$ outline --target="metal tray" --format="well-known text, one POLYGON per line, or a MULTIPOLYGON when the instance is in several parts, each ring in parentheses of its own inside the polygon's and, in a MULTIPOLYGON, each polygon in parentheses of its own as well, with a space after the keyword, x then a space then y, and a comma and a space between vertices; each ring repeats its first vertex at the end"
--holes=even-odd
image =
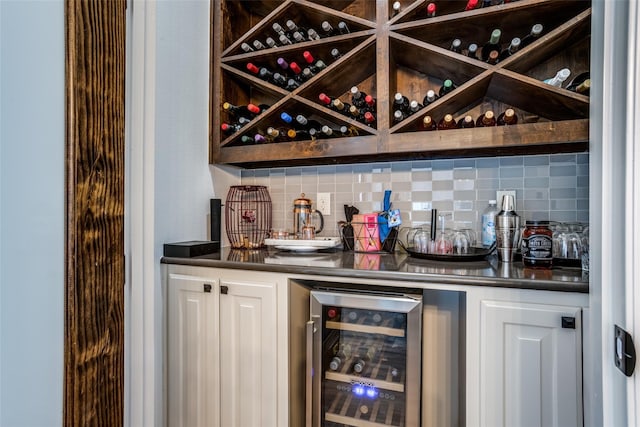
POLYGON ((495 248, 495 245, 488 248, 471 247, 468 254, 438 254, 417 252, 411 247, 407 247, 401 244, 404 250, 412 257, 429 260, 453 262, 466 262, 483 260, 487 256, 494 252, 495 248))

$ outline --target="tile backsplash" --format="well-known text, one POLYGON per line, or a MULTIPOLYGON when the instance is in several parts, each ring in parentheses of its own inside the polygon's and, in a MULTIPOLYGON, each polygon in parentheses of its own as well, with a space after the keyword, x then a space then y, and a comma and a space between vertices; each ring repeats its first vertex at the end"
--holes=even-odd
POLYGON ((480 229, 479 219, 489 200, 496 198, 496 190, 516 190, 516 212, 524 219, 545 219, 569 222, 588 222, 589 192, 589 153, 457 159, 407 161, 397 162, 241 170, 241 185, 267 185, 273 208, 273 228, 292 229, 293 201, 303 193, 315 203, 317 193, 331 193, 331 215, 325 216, 325 229, 320 235, 339 236, 338 221, 344 220, 344 205, 354 205, 362 213, 381 211, 384 190, 391 190, 392 208, 400 209, 404 226, 412 227, 429 222, 432 207, 447 215, 447 226, 480 229))

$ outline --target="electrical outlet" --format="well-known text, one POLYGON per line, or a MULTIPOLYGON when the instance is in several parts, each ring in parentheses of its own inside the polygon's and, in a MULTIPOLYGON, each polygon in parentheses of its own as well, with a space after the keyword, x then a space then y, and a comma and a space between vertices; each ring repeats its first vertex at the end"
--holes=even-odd
POLYGON ((517 206, 516 201, 516 191, 514 190, 497 190, 496 200, 497 202, 497 207, 500 209, 502 205, 502 200, 504 195, 512 195, 513 197, 514 203, 514 207, 517 206))
POLYGON ((331 212, 330 193, 318 193, 317 196, 317 204, 316 209, 320 212, 325 216, 330 216, 331 212))

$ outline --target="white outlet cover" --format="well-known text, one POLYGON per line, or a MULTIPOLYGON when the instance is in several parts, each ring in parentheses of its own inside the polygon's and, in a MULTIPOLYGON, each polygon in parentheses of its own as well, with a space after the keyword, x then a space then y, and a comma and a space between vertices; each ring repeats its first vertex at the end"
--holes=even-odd
POLYGON ((316 209, 321 212, 325 216, 330 216, 331 212, 330 193, 318 193, 316 203, 316 209))

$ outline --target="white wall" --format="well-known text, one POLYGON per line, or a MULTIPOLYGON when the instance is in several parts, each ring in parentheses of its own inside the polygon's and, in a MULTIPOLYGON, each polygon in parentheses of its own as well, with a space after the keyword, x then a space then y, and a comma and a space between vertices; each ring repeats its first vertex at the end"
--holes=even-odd
POLYGON ((0 219, 0 426, 41 426, 52 427, 62 425, 64 317, 64 113, 64 9, 62 0, 41 2, 1 0, 0 8, 0 219))

